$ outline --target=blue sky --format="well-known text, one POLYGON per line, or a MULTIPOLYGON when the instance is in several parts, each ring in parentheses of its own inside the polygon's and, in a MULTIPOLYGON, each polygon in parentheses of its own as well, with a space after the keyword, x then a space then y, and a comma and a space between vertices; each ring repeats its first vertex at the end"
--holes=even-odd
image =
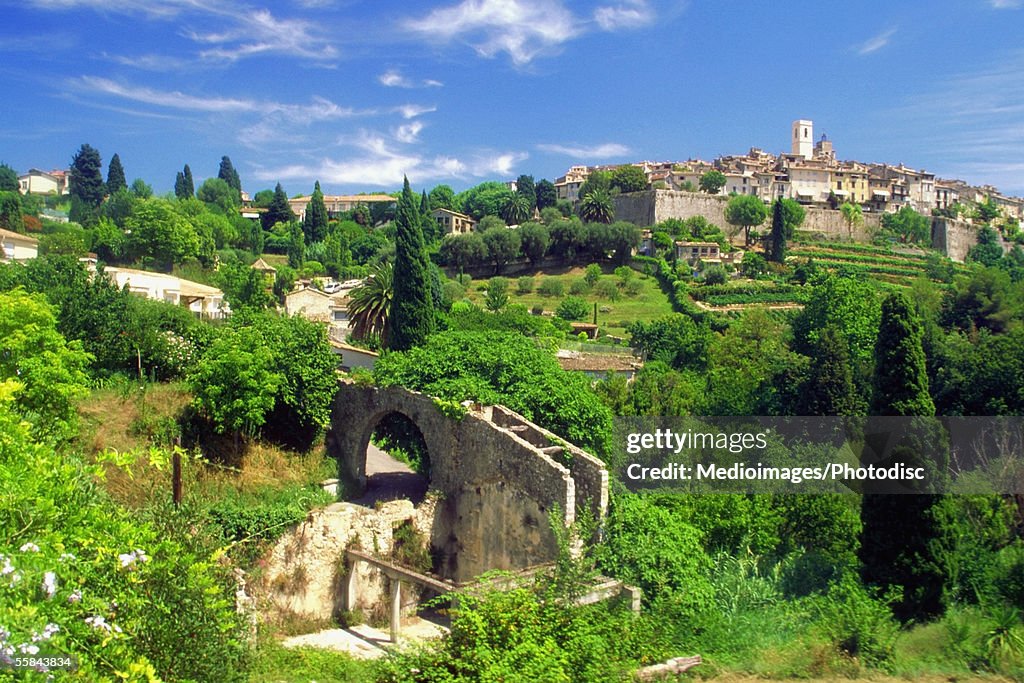
POLYGON ((1024 196, 1024 0, 942 0, 895 2, 608 0, 449 0, 437 3, 384 0, 295 0, 271 3, 225 0, 0 0, 0 87, 0 159, 16 169, 66 167, 83 141, 99 149, 105 163, 117 151, 130 179, 142 177, 159 192, 171 190, 176 172, 189 163, 198 182, 216 172, 221 155, 229 155, 251 193, 280 181, 290 195, 309 191, 318 178, 326 193, 395 190, 406 173, 417 188, 446 183, 459 190, 485 180, 509 180, 521 173, 554 179, 572 165, 705 158, 757 148, 787 152, 791 120, 808 117, 833 140, 839 158, 901 163, 1024 196))

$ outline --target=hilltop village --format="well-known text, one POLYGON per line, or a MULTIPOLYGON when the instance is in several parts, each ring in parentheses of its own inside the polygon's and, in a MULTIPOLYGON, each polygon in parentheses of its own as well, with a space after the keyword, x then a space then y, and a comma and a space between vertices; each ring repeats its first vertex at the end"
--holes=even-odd
POLYGON ((64 171, 0 171, 0 663, 32 676, 104 681, 663 681, 696 666, 709 676, 807 678, 935 675, 960 680, 1024 677, 1024 505, 1020 493, 1020 416, 1024 408, 1024 243, 1021 199, 903 166, 839 161, 830 141, 801 119, 793 123, 790 151, 686 161, 574 167, 554 181, 525 175, 456 190, 447 185, 348 195, 325 194, 318 181, 295 197, 277 186, 249 193, 229 156, 198 184, 188 163, 175 173, 174 191, 159 196, 142 177, 129 182, 121 158, 82 144, 64 171), (668 432, 704 436, 743 451, 652 453, 629 449, 668 432), (709 482, 634 480, 628 472, 687 472, 722 472, 709 482), (871 418, 904 419, 879 437, 871 418), (867 481, 880 471, 900 481, 867 481))

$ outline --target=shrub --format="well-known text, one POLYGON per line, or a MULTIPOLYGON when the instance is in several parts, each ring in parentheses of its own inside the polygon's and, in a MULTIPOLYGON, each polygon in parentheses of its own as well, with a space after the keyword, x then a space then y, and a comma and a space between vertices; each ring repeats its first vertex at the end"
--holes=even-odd
POLYGON ((857 580, 851 576, 834 585, 827 595, 816 597, 812 603, 817 613, 819 626, 838 653, 858 658, 867 665, 884 669, 891 667, 894 650, 899 628, 889 608, 883 601, 873 598, 857 580))
POLYGON ((539 316, 545 312, 543 306, 539 304, 535 304, 531 309, 531 314, 539 316))
POLYGON ((571 296, 564 298, 556 310, 556 315, 564 320, 571 321, 581 320, 586 317, 590 309, 589 303, 580 298, 571 296))
POLYGON ((643 288, 642 282, 637 279, 631 279, 626 284, 624 288, 627 296, 631 297, 635 297, 639 295, 643 288))
POLYGON ((540 295, 544 297, 561 297, 564 292, 564 285, 561 280, 554 278, 545 278, 541 283, 537 290, 540 295))
POLYGON ((593 286, 600 279, 602 272, 600 265, 593 263, 586 267, 584 277, 584 279, 588 285, 593 286))
POLYGON ((598 282, 596 286, 595 291, 598 297, 614 301, 618 301, 620 297, 619 288, 613 281, 605 279, 598 282))
POLYGON ((590 293, 592 286, 587 280, 583 279, 573 280, 569 290, 569 294, 575 296, 584 296, 590 293))
POLYGON ((533 291, 534 281, 532 277, 524 276, 517 279, 517 293, 521 295, 529 294, 533 291))
POLYGON ((727 280, 727 275, 725 269, 719 265, 711 265, 704 272, 704 282, 708 285, 719 285, 724 284, 727 280))

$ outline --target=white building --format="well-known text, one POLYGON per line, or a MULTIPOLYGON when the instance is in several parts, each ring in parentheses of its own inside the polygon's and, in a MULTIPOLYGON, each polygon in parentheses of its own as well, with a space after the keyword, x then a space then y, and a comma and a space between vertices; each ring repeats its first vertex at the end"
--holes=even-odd
MULTIPOLYGON (((120 290, 126 287, 134 295, 186 307, 200 318, 219 318, 230 315, 230 308, 224 300, 222 291, 216 288, 187 280, 173 275, 119 267, 105 266, 103 272, 120 290)), ((87 262, 90 272, 96 273, 96 261, 88 258, 87 262)))
POLYGON ((22 194, 46 194, 65 195, 69 193, 69 175, 67 171, 61 170, 53 170, 46 172, 33 168, 26 174, 19 176, 19 189, 22 194))
POLYGON ((792 123, 792 140, 791 153, 796 156, 800 156, 807 160, 813 159, 814 144, 813 137, 813 122, 809 120, 797 120, 792 123))
POLYGON ((0 262, 17 261, 22 261, 38 257, 38 240, 33 237, 10 231, 0 228, 0 262))

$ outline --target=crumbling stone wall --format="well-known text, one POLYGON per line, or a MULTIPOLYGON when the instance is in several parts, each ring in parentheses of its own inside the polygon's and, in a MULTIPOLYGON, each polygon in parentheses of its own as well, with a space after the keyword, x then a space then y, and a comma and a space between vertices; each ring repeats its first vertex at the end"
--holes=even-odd
POLYGON ((602 517, 607 507, 607 472, 601 462, 503 407, 484 407, 471 411, 459 420, 445 415, 431 397, 398 387, 380 388, 341 383, 336 397, 327 441, 329 453, 339 461, 339 476, 347 492, 359 495, 366 487, 366 448, 375 426, 386 415, 398 412, 411 420, 422 433, 431 461, 431 487, 437 499, 430 531, 431 548, 436 560, 435 571, 443 577, 461 583, 492 569, 516 570, 556 559, 558 546, 548 518, 557 511, 558 523, 568 525, 575 520, 578 506, 587 505, 596 518, 602 517))

